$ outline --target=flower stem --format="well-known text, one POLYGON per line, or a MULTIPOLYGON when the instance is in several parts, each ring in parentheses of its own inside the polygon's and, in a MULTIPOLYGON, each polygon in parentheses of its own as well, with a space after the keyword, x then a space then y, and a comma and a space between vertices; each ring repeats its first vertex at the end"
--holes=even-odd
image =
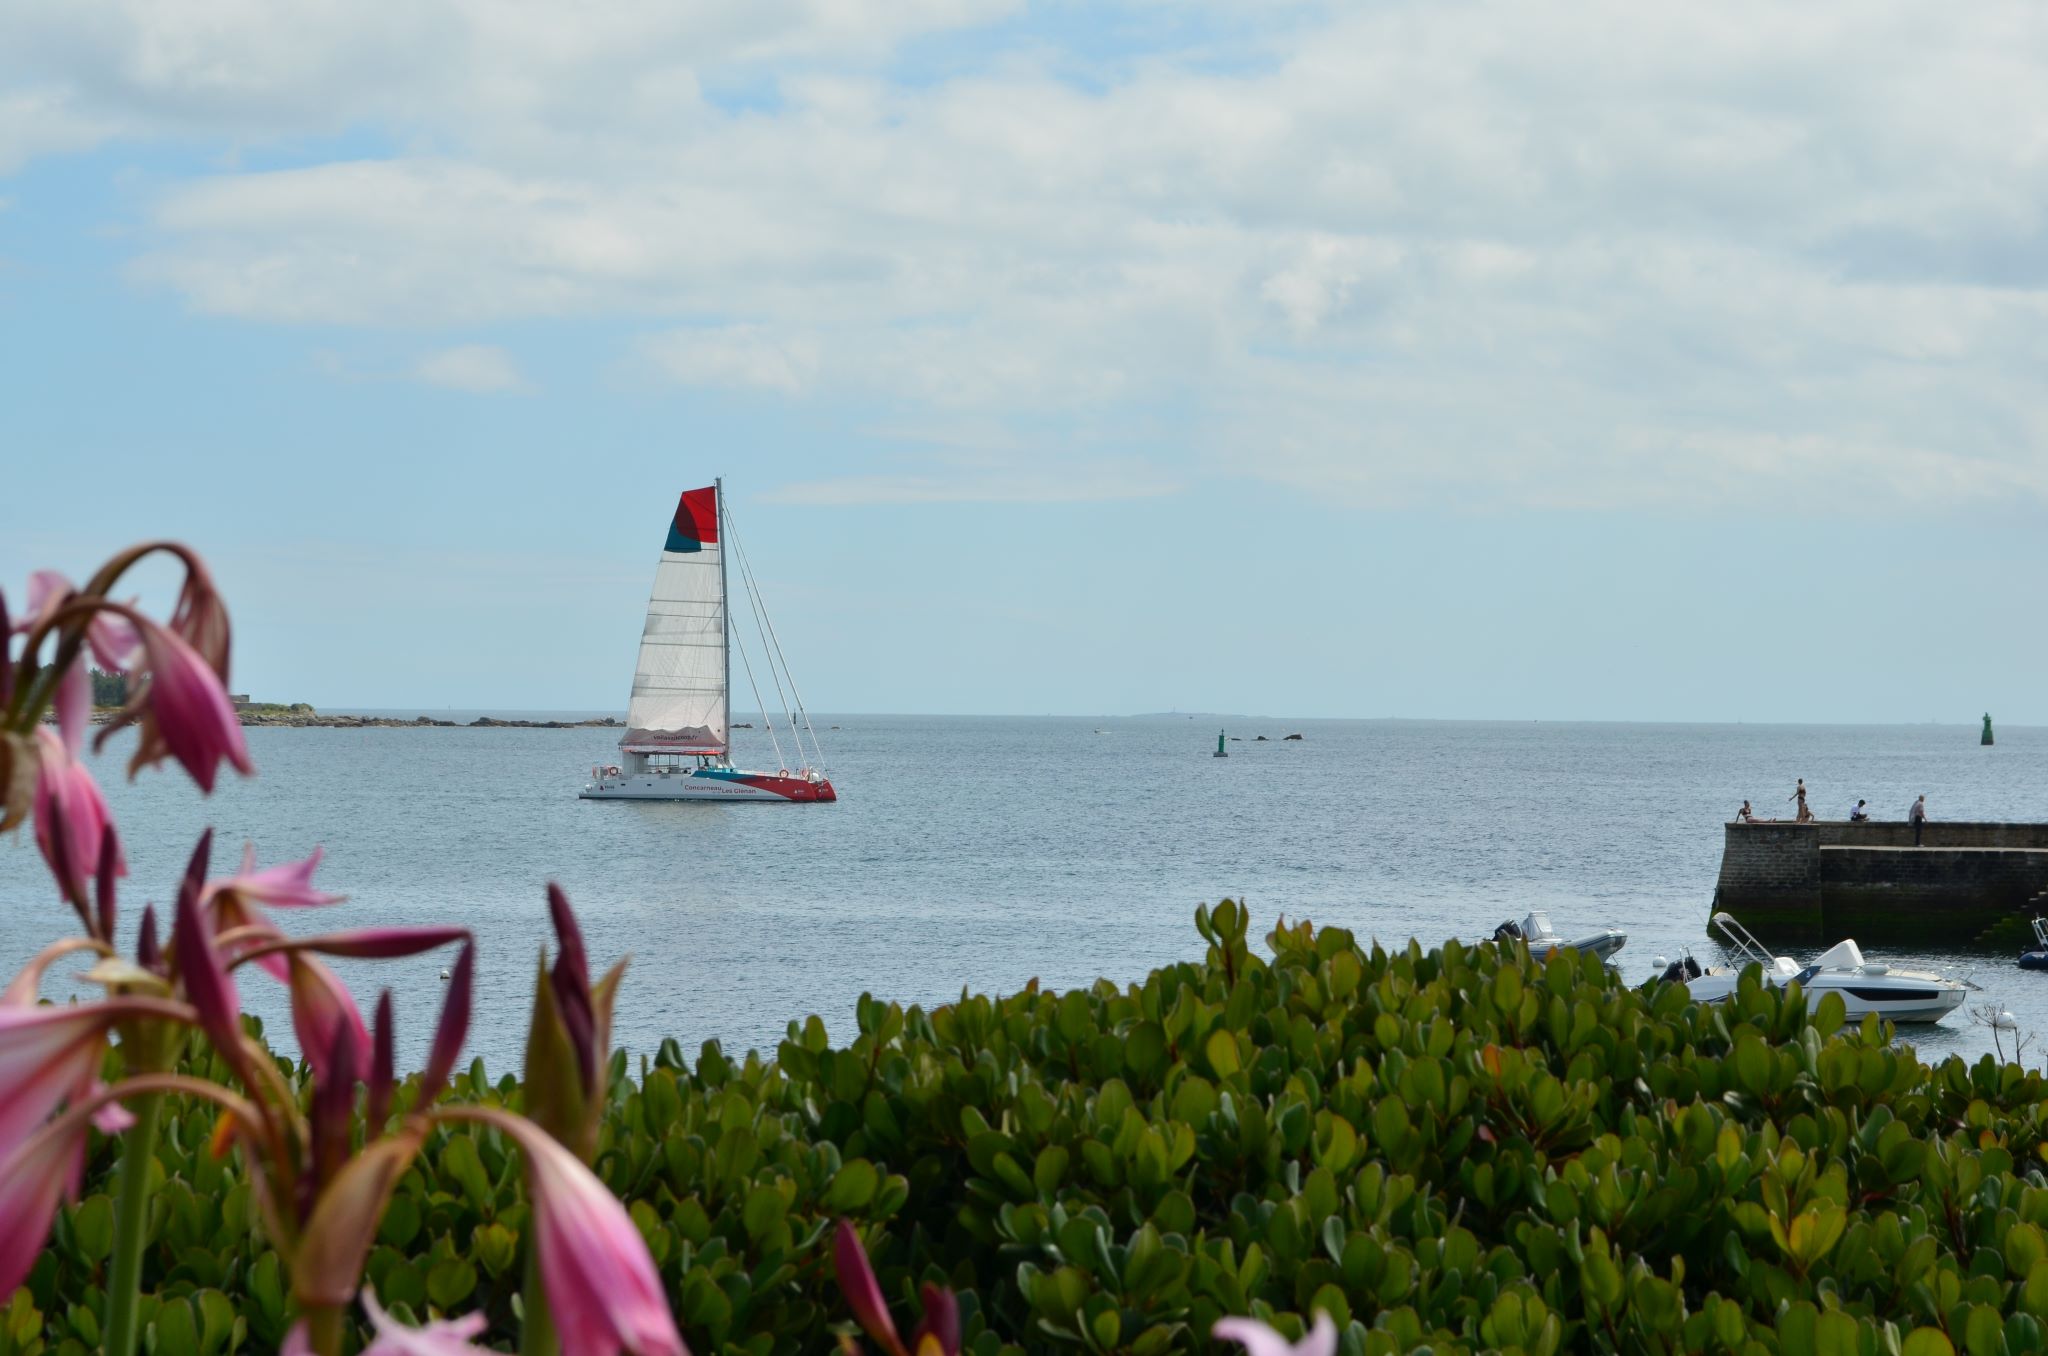
POLYGON ((345 1307, 323 1306, 306 1308, 302 1314, 306 1327, 307 1337, 311 1350, 321 1356, 341 1356, 345 1334, 345 1307))
POLYGON ((522 1296, 523 1321, 519 1351, 524 1356, 555 1356, 559 1349, 549 1310, 545 1288, 539 1272, 538 1248, 530 1243, 528 1247, 522 1296))
POLYGON ((130 1106, 135 1122, 125 1133, 115 1206, 114 1247, 108 1285, 108 1318, 105 1333, 105 1356, 134 1356, 139 1338, 138 1309, 150 1190, 150 1175, 164 1094, 152 1093, 134 1098, 130 1106))

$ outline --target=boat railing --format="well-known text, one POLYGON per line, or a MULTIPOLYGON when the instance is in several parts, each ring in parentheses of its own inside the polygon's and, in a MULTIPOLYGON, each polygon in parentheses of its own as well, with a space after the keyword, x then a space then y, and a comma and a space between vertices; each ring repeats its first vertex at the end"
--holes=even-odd
POLYGON ((1776 958, 1753 935, 1728 913, 1716 912, 1710 921, 1722 934, 1731 949, 1738 953, 1745 963, 1753 962, 1761 965, 1767 975, 1774 970, 1776 958))

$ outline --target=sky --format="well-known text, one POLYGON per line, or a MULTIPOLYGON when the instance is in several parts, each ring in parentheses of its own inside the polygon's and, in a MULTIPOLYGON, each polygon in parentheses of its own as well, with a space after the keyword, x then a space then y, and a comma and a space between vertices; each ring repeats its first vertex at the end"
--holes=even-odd
POLYGON ((1175 709, 1306 716, 1880 722, 2048 719, 2048 10, 2030 0, 1972 4, 1437 0, 1427 3, 1014 3, 1009 0, 412 0, 16 0, 0 7, 0 589, 47 564, 81 577, 126 542, 175 535, 207 554, 235 613, 238 690, 333 708, 623 709, 651 571, 677 492, 720 476, 804 695, 818 711, 1090 714, 1175 709))

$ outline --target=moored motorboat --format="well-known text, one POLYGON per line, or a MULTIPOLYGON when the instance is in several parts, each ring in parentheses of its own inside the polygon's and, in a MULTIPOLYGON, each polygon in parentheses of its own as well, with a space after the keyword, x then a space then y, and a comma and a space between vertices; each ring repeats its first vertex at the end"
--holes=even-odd
POLYGON ((2048 970, 2048 918, 2037 916, 2030 921, 2037 943, 2035 948, 2024 951, 2019 955, 2017 963, 2022 969, 2048 970))
POLYGON ((1759 966, 1764 984, 1779 988, 1798 982, 1812 1007, 1828 992, 1840 995, 1848 1020, 1859 1021, 1870 1013, 1895 1023, 1936 1023, 1963 1003, 1972 986, 1966 978, 1896 968, 1866 959, 1853 939, 1843 939, 1804 967, 1792 958, 1772 954, 1730 915, 1717 912, 1711 920, 1738 961, 1731 967, 1702 967, 1688 953, 1667 965, 1661 957, 1656 961, 1662 980, 1685 983, 1695 999, 1704 1002, 1724 1001, 1736 991, 1743 970, 1751 963, 1759 966))
POLYGON ((1510 921, 1504 922, 1495 929, 1493 939, 1500 942, 1519 940, 1526 943, 1533 957, 1539 961, 1545 959, 1555 950, 1571 949, 1605 959, 1619 951, 1626 944, 1627 934, 1619 929, 1607 928, 1576 938, 1567 938, 1554 929, 1545 910, 1532 910, 1520 924, 1510 921))

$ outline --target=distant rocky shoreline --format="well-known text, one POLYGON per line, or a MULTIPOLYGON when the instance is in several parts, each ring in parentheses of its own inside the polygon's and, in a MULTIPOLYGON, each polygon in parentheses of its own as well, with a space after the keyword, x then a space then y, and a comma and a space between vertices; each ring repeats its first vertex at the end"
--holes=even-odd
MULTIPOLYGON (((303 710, 238 710, 240 724, 247 727, 325 728, 350 729, 387 728, 508 728, 533 729, 620 728, 624 722, 612 717, 575 721, 506 719, 483 715, 467 723, 433 718, 423 714, 411 719, 391 717, 317 713, 308 708, 303 710)), ((114 709, 102 708, 93 713, 94 724, 103 723, 115 716, 114 709)))
POLYGON ((459 722, 420 715, 412 719, 344 715, 330 715, 295 713, 276 714, 243 712, 239 718, 245 727, 342 728, 487 728, 556 729, 622 727, 623 721, 610 717, 577 721, 504 719, 484 715, 469 722, 459 722))

